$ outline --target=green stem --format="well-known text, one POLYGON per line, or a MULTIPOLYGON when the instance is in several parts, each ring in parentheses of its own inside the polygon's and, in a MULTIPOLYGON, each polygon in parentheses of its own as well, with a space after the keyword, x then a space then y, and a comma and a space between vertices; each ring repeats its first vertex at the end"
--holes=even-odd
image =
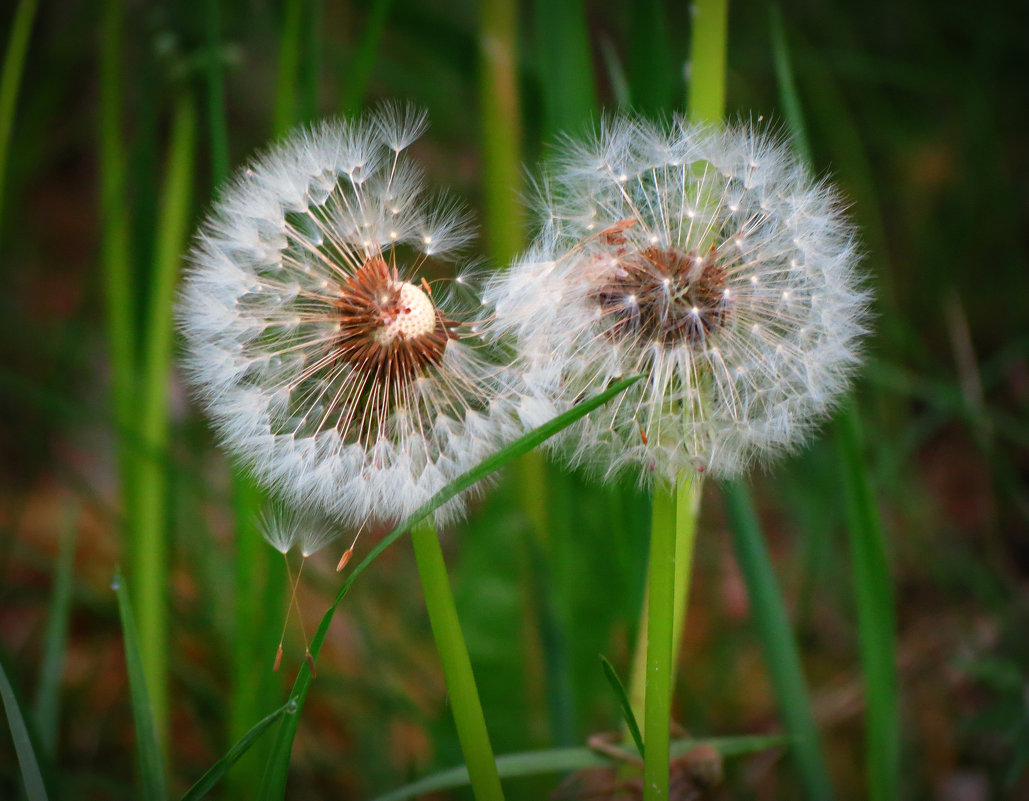
POLYGON ((725 109, 728 19, 728 0, 695 0, 693 7, 690 52, 690 72, 688 106, 690 119, 695 122, 721 123, 725 109))
POLYGON ((133 546, 133 575, 138 591, 136 595, 141 655, 160 741, 167 745, 168 723, 168 681, 166 588, 167 584, 166 478, 164 457, 168 443, 167 391, 173 339, 172 317, 175 285, 189 221, 191 187, 194 164, 195 111, 191 98, 182 93, 176 100, 164 187, 162 193, 154 274, 148 314, 139 415, 140 439, 144 454, 138 465, 135 483, 137 516, 133 546))
POLYGON ((31 31, 39 0, 21 0, 15 12, 0 75, 0 221, 2 214, 7 156, 18 94, 31 31))
POLYGON ((430 517, 413 526, 411 536, 432 629, 441 661, 459 738, 477 801, 501 801, 504 797, 490 743, 469 657, 459 622, 452 592, 438 536, 430 517))
POLYGON ((645 694, 643 727, 645 748, 644 767, 644 801, 667 801, 669 792, 669 755, 672 679, 672 653, 676 563, 675 535, 677 503, 674 488, 658 485, 654 488, 648 581, 645 694))
POLYGON ((860 421, 856 408, 852 404, 840 414, 836 428, 836 438, 846 493, 848 529, 853 559, 854 581, 857 603, 860 647, 866 694, 866 734, 868 798, 877 801, 898 798, 900 793, 900 745, 897 691, 894 604, 887 554, 877 506, 862 456, 862 437, 860 421))
POLYGON ((676 488, 676 529, 675 560, 676 564, 672 656, 673 661, 672 676, 676 676, 679 654, 687 617, 694 551, 703 482, 702 474, 690 472, 682 474, 676 488))
POLYGON ((726 482, 723 487, 728 515, 733 534, 736 557, 747 588, 750 609, 761 644, 785 727, 791 738, 791 750, 797 762, 806 797, 815 801, 831 798, 833 794, 816 723, 811 708, 800 660, 783 597, 773 570, 769 553, 747 488, 741 482, 726 482))
POLYGON ((377 57, 379 48, 391 5, 393 0, 373 0, 363 31, 354 56, 351 60, 345 76, 341 107, 345 114, 354 115, 359 111, 363 102, 367 84, 377 57))

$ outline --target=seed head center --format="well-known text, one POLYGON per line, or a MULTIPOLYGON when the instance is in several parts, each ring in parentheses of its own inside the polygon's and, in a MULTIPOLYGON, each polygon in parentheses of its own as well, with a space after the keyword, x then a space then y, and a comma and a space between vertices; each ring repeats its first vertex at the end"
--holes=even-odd
POLYGON ((384 304, 381 326, 376 329, 372 337, 379 343, 385 345, 392 343, 397 339, 412 340, 432 334, 437 325, 437 316, 435 306, 424 291, 410 282, 392 281, 389 288, 395 295, 395 299, 390 303, 384 304))

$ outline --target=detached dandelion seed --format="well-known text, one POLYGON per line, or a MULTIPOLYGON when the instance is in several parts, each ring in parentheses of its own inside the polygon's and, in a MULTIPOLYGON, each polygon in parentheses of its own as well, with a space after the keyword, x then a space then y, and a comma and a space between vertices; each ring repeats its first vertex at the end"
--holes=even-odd
POLYGON ((291 613, 295 607, 305 646, 305 657, 313 677, 317 676, 314 660, 311 653, 297 593, 304 568, 308 559, 339 536, 336 528, 323 521, 303 516, 283 508, 263 510, 257 521, 259 530, 264 540, 283 556, 290 592, 290 596, 272 670, 278 673, 283 655, 283 644, 291 613), (288 554, 293 550, 298 550, 302 558, 294 577, 288 554))
POLYGON ((840 396, 859 360, 869 298, 855 271, 859 249, 833 188, 813 179, 785 147, 747 125, 720 130, 690 125, 679 117, 663 126, 623 117, 606 120, 595 138, 587 142, 565 141, 542 183, 543 227, 531 249, 486 290, 496 310, 492 335, 512 339, 524 390, 520 412, 532 425, 623 376, 642 373, 648 377, 557 439, 572 463, 586 465, 605 476, 632 470, 644 483, 659 477, 673 486, 685 470, 733 477, 754 461, 794 449, 840 396))
MULTIPOLYGON (((188 345, 188 370, 225 446, 248 462, 258 479, 290 504, 319 508, 358 531, 369 522, 394 520, 411 513, 452 479, 475 465, 518 432, 500 411, 496 366, 484 354, 482 343, 469 329, 482 304, 468 295, 470 283, 429 285, 420 271, 430 262, 450 257, 471 237, 465 214, 453 201, 426 192, 420 171, 404 151, 424 131, 426 116, 408 106, 387 106, 366 120, 327 122, 294 132, 235 176, 198 232, 178 313, 188 345)), ((463 513, 463 500, 458 497, 436 512, 440 526, 463 513)))

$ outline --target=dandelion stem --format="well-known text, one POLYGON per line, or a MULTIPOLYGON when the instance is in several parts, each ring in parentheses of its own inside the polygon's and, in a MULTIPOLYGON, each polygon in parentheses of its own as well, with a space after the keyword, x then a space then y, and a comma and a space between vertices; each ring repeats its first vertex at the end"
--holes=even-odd
POLYGON ((672 684, 672 654, 676 561, 676 520, 677 506, 675 489, 657 484, 654 490, 648 579, 644 737, 645 750, 644 769, 644 801, 667 801, 669 790, 669 749, 672 684))
POLYGON ((465 758, 476 801, 502 801, 503 795, 492 749, 489 739, 468 652, 460 626, 440 543, 430 517, 412 527, 411 536, 424 593, 431 626, 441 660, 459 739, 465 758))
POLYGON ((695 122, 721 123, 725 109, 728 18, 728 0, 694 0, 690 49, 690 73, 688 105, 690 119, 695 122))

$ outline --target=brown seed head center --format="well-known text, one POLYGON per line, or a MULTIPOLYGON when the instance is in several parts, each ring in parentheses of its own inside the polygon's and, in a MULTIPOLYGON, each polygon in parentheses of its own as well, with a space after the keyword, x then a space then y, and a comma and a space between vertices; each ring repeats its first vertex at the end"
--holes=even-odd
POLYGON ((608 334, 618 339, 628 336, 659 342, 668 347, 699 342, 724 324, 730 305, 730 294, 726 288, 725 268, 719 264, 714 248, 705 255, 652 246, 641 250, 622 248, 604 271, 599 286, 592 295, 604 318, 611 322, 608 334))
POLYGON ((456 336, 454 330, 457 324, 443 315, 435 306, 427 293, 412 283, 401 280, 395 268, 391 267, 378 255, 367 260, 343 285, 335 305, 338 315, 338 333, 335 345, 335 358, 350 364, 366 374, 365 386, 380 398, 395 398, 413 380, 424 373, 427 367, 440 364, 448 341, 456 336))

